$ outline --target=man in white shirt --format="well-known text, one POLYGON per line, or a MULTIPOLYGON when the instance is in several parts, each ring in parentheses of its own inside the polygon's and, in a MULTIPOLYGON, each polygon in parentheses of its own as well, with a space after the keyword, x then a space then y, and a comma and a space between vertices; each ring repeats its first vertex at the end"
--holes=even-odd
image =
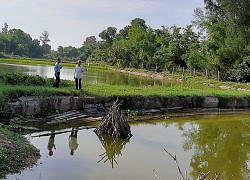
POLYGON ((82 75, 83 75, 84 69, 82 65, 81 64, 81 60, 78 60, 78 62, 75 68, 74 76, 75 80, 76 89, 82 90, 81 89, 82 75))

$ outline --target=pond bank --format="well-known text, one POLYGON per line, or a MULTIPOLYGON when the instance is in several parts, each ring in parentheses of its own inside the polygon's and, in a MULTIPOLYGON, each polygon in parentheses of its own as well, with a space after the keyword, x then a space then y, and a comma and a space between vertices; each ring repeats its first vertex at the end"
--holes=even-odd
POLYGON ((0 179, 4 178, 6 174, 13 173, 17 173, 25 168, 30 167, 32 167, 37 161, 40 157, 40 153, 39 150, 32 145, 21 135, 12 131, 6 126, 0 124, 0 179))
POLYGON ((39 117, 48 115, 53 114, 61 113, 73 110, 77 110, 85 112, 87 114, 98 116, 103 115, 108 107, 118 98, 121 103, 121 110, 136 110, 139 112, 145 112, 150 111, 159 112, 165 112, 169 110, 179 110, 183 109, 187 110, 200 109, 246 109, 250 107, 250 97, 184 97, 178 97, 142 96, 130 96, 102 97, 98 98, 86 97, 60 96, 54 96, 52 97, 23 97, 19 98, 16 102, 8 103, 4 104, 6 110, 10 113, 12 117, 19 116, 30 117, 39 117))

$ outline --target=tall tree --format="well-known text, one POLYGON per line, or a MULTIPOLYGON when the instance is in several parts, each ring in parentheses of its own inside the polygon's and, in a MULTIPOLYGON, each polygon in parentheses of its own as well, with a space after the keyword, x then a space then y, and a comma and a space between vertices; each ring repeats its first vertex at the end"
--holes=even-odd
POLYGON ((43 34, 40 36, 40 41, 41 41, 43 45, 48 43, 50 41, 49 36, 49 32, 45 30, 41 33, 43 34))
POLYGON ((196 9, 196 24, 203 28, 206 28, 207 35, 205 40, 202 44, 206 44, 207 50, 207 54, 213 68, 214 69, 221 71, 222 78, 225 79, 229 76, 228 72, 234 70, 243 60, 243 58, 250 55, 250 15, 249 11, 250 5, 250 1, 242 0, 204 0, 205 6, 205 12, 203 13, 200 9, 196 9))
POLYGON ((117 35, 117 28, 113 27, 108 27, 107 29, 102 31, 99 35, 99 36, 105 43, 105 45, 106 43, 109 47, 115 39, 117 35))
POLYGON ((4 27, 2 29, 2 33, 3 33, 7 34, 8 32, 8 25, 6 21, 4 24, 4 27))
POLYGON ((49 40, 50 42, 49 36, 49 32, 45 30, 41 33, 43 34, 40 36, 40 40, 42 43, 42 49, 43 55, 49 54, 51 50, 51 46, 49 45, 48 44, 49 40))

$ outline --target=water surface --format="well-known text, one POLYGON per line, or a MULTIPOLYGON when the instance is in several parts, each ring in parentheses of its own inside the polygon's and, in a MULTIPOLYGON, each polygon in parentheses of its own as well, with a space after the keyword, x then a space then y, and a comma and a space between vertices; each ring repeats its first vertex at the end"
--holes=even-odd
MULTIPOLYGON (((234 180, 245 180, 250 179, 250 112, 245 112, 242 114, 216 115, 198 116, 155 120, 135 123, 130 123, 133 136, 130 140, 116 140, 106 136, 98 137, 93 131, 93 129, 85 130, 79 130, 76 139, 69 138, 71 133, 58 134, 54 136, 32 137, 38 133, 27 135, 28 139, 41 151, 42 156, 37 165, 31 169, 7 177, 7 179, 34 180, 34 179, 49 180, 59 179, 64 180, 72 179, 77 180, 103 180, 118 179, 122 180, 135 179, 151 180, 156 178, 152 170, 163 180, 176 180, 180 178, 177 168, 173 160, 164 150, 164 148, 172 154, 177 156, 178 161, 183 172, 187 170, 192 180, 197 178, 198 171, 208 172, 210 170, 212 175, 217 172, 221 173, 221 179, 229 178, 232 174, 234 180), (51 142, 55 144, 55 148, 52 148, 53 155, 49 155, 48 144, 51 149, 51 142), (70 149, 69 142, 75 145, 73 153, 70 149), (77 141, 77 145, 73 143, 77 141)), ((49 133, 49 131, 39 133, 49 133)), ((67 129, 71 129, 70 125, 67 129)), ((54 130, 59 131, 59 129, 54 130)))
MULTIPOLYGON (((162 80, 153 78, 137 76, 129 74, 126 74, 114 71, 108 70, 92 69, 86 67, 83 76, 83 84, 103 84, 120 85, 143 86, 166 86, 170 87, 177 86, 182 86, 194 88, 206 88, 208 87, 200 83, 196 84, 187 82, 181 82, 173 80, 162 80)), ((38 75, 43 77, 54 78, 54 66, 42 65, 26 65, 10 64, 6 64, 0 63, 0 70, 11 72, 23 72, 30 75, 38 75)), ((74 80, 74 68, 67 67, 63 67, 61 71, 61 79, 74 80)))
MULTIPOLYGON (((158 85, 162 85, 163 81, 150 78, 136 76, 117 72, 108 70, 94 69, 89 68, 85 68, 84 67, 85 71, 83 74, 83 83, 88 84, 101 84, 122 85, 144 86, 148 85, 153 86, 158 85)), ((0 62, 0 70, 6 71, 9 72, 23 72, 30 75, 38 75, 43 77, 54 78, 54 67, 52 64, 51 66, 45 65, 29 65, 7 64, 1 64, 0 62)), ((61 71, 61 79, 72 80, 74 80, 74 68, 67 67, 63 67, 61 71)))

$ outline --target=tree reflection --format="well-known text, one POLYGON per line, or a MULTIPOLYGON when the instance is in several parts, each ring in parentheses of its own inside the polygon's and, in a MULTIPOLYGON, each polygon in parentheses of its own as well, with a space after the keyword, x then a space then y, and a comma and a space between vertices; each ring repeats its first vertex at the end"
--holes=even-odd
POLYGON ((213 175, 213 173, 217 172, 221 173, 223 177, 229 177, 234 174, 234 179, 240 180, 241 179, 246 179, 250 178, 250 170, 247 164, 249 160, 250 154, 250 122, 249 118, 246 120, 239 121, 235 120, 218 121, 201 121, 191 124, 191 128, 188 128, 188 130, 183 130, 183 135, 186 139, 183 145, 184 150, 194 149, 194 154, 192 157, 190 165, 193 169, 191 175, 193 178, 197 177, 199 171, 206 172, 211 171, 213 175))
POLYGON ((97 135, 100 141, 106 152, 102 153, 104 154, 99 155, 101 158, 97 163, 104 161, 105 164, 108 160, 111 164, 112 168, 114 167, 114 163, 118 164, 116 160, 116 157, 122 155, 122 151, 125 147, 126 144, 130 142, 129 141, 128 139, 121 139, 115 138, 111 136, 103 134, 104 135, 97 135))

